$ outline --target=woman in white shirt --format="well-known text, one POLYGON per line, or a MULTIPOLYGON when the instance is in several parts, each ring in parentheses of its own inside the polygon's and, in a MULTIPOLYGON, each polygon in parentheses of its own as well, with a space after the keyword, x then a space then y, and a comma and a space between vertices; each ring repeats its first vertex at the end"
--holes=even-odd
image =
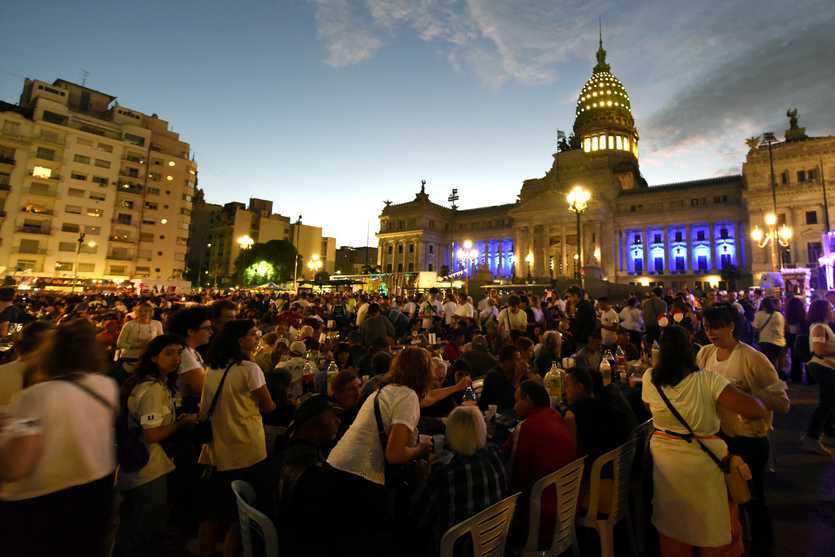
POLYGON ((180 336, 186 341, 177 373, 176 387, 183 397, 180 412, 197 413, 204 382, 205 372, 205 365, 202 357, 196 349, 208 343, 213 333, 211 322, 211 310, 206 306, 195 306, 175 312, 168 320, 167 324, 169 332, 180 336))
POLYGON ((103 375, 107 364, 93 328, 87 321, 75 319, 48 330, 32 358, 35 384, 13 396, 8 407, 0 436, 0 544, 3 555, 50 556, 89 556, 98 554, 110 513, 116 466, 113 423, 118 407, 118 386, 114 380, 103 375))
POLYGON ((723 472, 715 462, 706 454, 669 409, 657 389, 657 385, 705 446, 720 460, 728 453, 726 443, 716 435, 720 426, 720 419, 716 409, 717 404, 749 418, 758 419, 766 417, 766 410, 758 400, 740 391, 719 374, 698 367, 688 333, 682 327, 666 327, 661 334, 659 363, 645 373, 642 392, 643 401, 652 414, 655 431, 651 440, 654 488, 652 521, 659 533, 661 555, 692 554, 694 547, 717 548, 723 556, 741 556, 744 549, 738 517, 738 505, 729 501, 723 472))
MULTIPOLYGON (((331 528, 330 537, 342 544, 339 553, 343 555, 378 555, 382 549, 361 544, 343 543, 371 524, 378 528, 385 524, 386 476, 386 464, 405 464, 415 459, 428 457, 430 444, 417 444, 417 424, 420 417, 420 401, 431 388, 433 379, 429 351, 418 347, 406 347, 395 357, 390 370, 379 382, 376 390, 365 402, 352 425, 329 455, 328 462, 333 470, 332 478, 335 500, 352 502, 351 513, 339 513, 340 518, 329 523, 331 528), (375 406, 379 407, 380 417, 388 441, 384 448, 378 426, 375 406)), ((376 536, 368 539, 380 539, 376 536)))
POLYGON ((759 334, 757 343, 761 352, 766 356, 776 369, 778 366, 778 361, 786 346, 785 333, 785 321, 783 315, 776 309, 772 298, 764 298, 760 305, 760 310, 756 314, 752 326, 759 334))
POLYGON ((260 340, 254 322, 249 320, 232 320, 225 324, 207 356, 207 368, 200 406, 200 420, 211 419, 213 439, 202 448, 198 463, 213 467, 210 480, 212 501, 203 507, 205 513, 198 534, 200 556, 213 555, 217 531, 222 521, 229 524, 225 544, 233 556, 240 547, 240 530, 237 518, 236 500, 230 486, 232 481, 245 480, 259 493, 263 493, 269 484, 266 444, 261 413, 270 413, 276 408, 266 385, 263 371, 250 359, 260 340), (218 391, 220 391, 213 413, 209 416, 208 412, 218 391))
POLYGON ((622 321, 621 326, 629 330, 630 339, 629 342, 639 348, 640 351, 642 344, 642 332, 644 328, 643 316, 640 304, 638 299, 634 297, 630 297, 626 302, 624 307, 619 314, 619 319, 622 321))
POLYGON ((151 319, 153 315, 153 307, 148 301, 141 303, 135 308, 136 318, 126 323, 123 327, 117 341, 118 348, 122 349, 121 359, 131 362, 137 361, 150 341, 155 337, 163 334, 162 322, 151 319))
POLYGON ((815 300, 810 305, 807 320, 810 324, 809 339, 810 349, 814 355, 808 364, 808 371, 819 383, 819 403, 814 411, 806 433, 801 440, 807 448, 819 454, 829 455, 831 451, 827 447, 835 447, 835 337, 829 325, 835 318, 832 306, 827 300, 815 300))
POLYGON ((119 468, 116 485, 122 496, 122 502, 119 508, 120 518, 113 555, 151 555, 161 553, 168 513, 167 475, 175 469, 174 462, 165 453, 160 442, 182 429, 193 427, 197 422, 196 415, 184 414, 177 420, 172 394, 166 382, 167 376, 177 370, 183 348, 183 341, 178 335, 155 336, 142 356, 138 365, 123 387, 123 392, 129 393, 127 423, 129 431, 141 426, 142 432, 140 439, 149 449, 149 461, 141 468, 129 471, 119 468))

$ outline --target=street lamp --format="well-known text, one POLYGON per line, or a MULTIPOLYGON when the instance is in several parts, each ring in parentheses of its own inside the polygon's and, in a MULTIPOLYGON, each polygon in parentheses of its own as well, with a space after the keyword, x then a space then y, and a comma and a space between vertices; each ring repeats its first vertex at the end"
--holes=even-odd
POLYGON ((466 288, 469 294, 470 267, 473 262, 478 258, 478 251, 473 249, 473 245, 470 240, 466 240, 463 244, 463 248, 460 248, 457 255, 460 262, 465 265, 466 288))
MULTIPOLYGON (((71 289, 71 293, 74 293, 77 281, 78 275, 78 269, 80 253, 82 246, 84 243, 85 233, 81 232, 79 235, 77 242, 77 253, 74 268, 74 279, 73 284, 71 289)), ((89 242, 87 245, 90 247, 94 247, 96 245, 95 242, 89 242)))
POLYGON ((583 261, 582 256, 582 247, 581 234, 580 215, 587 209, 590 193, 578 186, 574 188, 567 198, 569 205, 569 210, 576 214, 577 226, 577 246, 578 264, 576 272, 576 279, 580 282, 581 288, 584 288, 584 278, 581 270, 583 261))
POLYGON ((529 253, 526 257, 525 259, 528 264, 527 273, 527 280, 529 284, 531 281, 531 266, 533 262, 534 258, 532 253, 529 253))
POLYGON ((308 262, 308 267, 310 268, 312 275, 312 279, 315 279, 316 274, 322 266, 322 263, 320 259, 318 254, 314 254, 311 261, 308 262))
POLYGON ((237 240, 241 250, 243 250, 242 257, 242 282, 246 283, 246 251, 250 249, 254 243, 254 240, 247 235, 244 235, 237 240))
POLYGON ((774 272, 779 272, 782 265, 782 257, 778 266, 778 261, 777 244, 784 247, 787 247, 792 234, 790 229, 785 226, 778 233, 776 229, 776 223, 777 219, 775 214, 767 214, 765 218, 769 230, 765 235, 756 225, 752 233, 752 238, 757 242, 759 247, 762 248, 771 243, 771 251, 772 267, 774 272))

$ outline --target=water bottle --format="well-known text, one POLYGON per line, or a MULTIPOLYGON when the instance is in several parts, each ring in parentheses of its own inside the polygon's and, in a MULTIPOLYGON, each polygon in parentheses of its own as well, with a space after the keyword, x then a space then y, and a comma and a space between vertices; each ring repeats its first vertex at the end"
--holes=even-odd
POLYGON ((601 363, 599 369, 603 377, 603 382, 604 386, 610 385, 612 378, 612 373, 611 366, 608 360, 604 358, 601 363))
POLYGON ((333 379, 339 372, 337 364, 332 360, 329 365, 327 369, 327 393, 329 396, 333 396, 332 386, 331 384, 333 379))
POLYGON ((562 402, 562 371, 557 367, 556 362, 553 362, 551 367, 544 379, 544 384, 549 392, 549 396, 557 397, 557 402, 562 402))
POLYGON ((657 365, 659 361, 660 351, 660 347, 656 339, 653 343, 651 349, 651 361, 653 366, 657 365))

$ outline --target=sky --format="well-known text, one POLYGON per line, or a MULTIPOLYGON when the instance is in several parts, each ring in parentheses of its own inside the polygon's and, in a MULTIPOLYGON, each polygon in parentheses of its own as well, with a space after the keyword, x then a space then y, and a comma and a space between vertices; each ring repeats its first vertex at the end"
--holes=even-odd
POLYGON ((788 126, 787 109, 795 108, 810 137, 835 134, 835 3, 830 0, 763 1, 461 0, 161 0, 32 0, 5 3, 0 26, 0 100, 17 103, 26 77, 50 82, 62 78, 116 96, 120 105, 165 119, 194 152, 200 185, 209 203, 247 202, 250 196, 274 201, 274 211, 320 228, 340 245, 365 246, 369 224, 371 246, 384 200, 400 203, 412 200, 424 179, 430 200, 445 206, 451 190, 457 187, 461 209, 514 202, 524 180, 545 176, 557 150, 557 130, 571 131, 580 90, 591 76, 598 47, 600 19, 608 64, 629 94, 639 141, 641 171, 650 186, 741 173, 749 138, 771 130, 781 139, 788 126))

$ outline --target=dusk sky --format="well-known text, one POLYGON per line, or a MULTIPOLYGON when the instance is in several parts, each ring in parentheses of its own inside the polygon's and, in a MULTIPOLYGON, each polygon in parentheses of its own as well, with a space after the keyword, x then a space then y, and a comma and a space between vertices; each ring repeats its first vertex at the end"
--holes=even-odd
POLYGON ((431 201, 445 205, 452 188, 458 188, 462 209, 515 201, 524 179, 543 177, 557 150, 557 129, 571 132, 579 92, 591 75, 598 46, 598 17, 602 18, 603 42, 612 71, 628 91, 638 132, 641 172, 651 186, 740 173, 747 149, 745 139, 772 130, 781 140, 788 125, 786 110, 794 107, 809 136, 829 136, 835 131, 835 2, 824 0, 726 2, 559 0, 261 0, 224 2, 188 0, 144 1, 6 1, 0 20, 0 100, 17 103, 26 77, 51 82, 60 78, 80 84, 86 70, 86 86, 118 97, 120 105, 165 119, 193 149, 207 201, 220 204, 255 197, 274 200, 274 211, 320 228, 340 245, 365 246, 367 223, 371 222, 371 245, 385 198, 397 203, 411 200, 424 178, 431 201))

